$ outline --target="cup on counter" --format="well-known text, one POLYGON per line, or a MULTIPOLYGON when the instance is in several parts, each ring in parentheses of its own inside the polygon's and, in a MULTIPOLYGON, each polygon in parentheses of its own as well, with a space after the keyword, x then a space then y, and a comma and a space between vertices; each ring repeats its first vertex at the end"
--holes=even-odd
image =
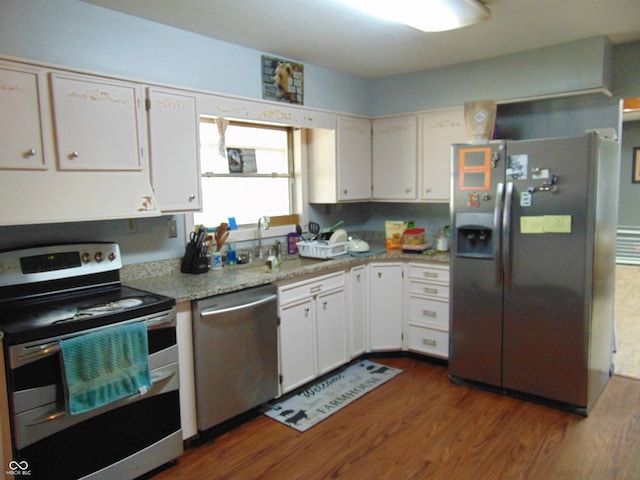
POLYGON ((280 259, 274 256, 269 256, 266 261, 266 264, 270 270, 274 271, 279 269, 281 261, 280 259))
POLYGON ((212 270, 221 270, 222 268, 222 252, 218 251, 214 252, 213 251, 212 260, 212 264, 211 266, 212 270))

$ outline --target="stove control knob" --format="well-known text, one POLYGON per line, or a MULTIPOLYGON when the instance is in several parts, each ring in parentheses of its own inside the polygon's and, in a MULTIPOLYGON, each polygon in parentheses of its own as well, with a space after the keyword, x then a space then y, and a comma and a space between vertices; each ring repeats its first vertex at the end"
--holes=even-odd
POLYGON ((112 253, 109 253, 108 258, 110 261, 114 261, 116 258, 116 256, 114 252, 110 252, 112 253))
POLYGON ((98 252, 94 255, 95 261, 99 263, 103 261, 104 257, 102 252, 98 252))
POLYGON ((82 256, 82 262, 86 264, 87 262, 88 264, 91 259, 90 254, 88 253, 83 253, 82 256))

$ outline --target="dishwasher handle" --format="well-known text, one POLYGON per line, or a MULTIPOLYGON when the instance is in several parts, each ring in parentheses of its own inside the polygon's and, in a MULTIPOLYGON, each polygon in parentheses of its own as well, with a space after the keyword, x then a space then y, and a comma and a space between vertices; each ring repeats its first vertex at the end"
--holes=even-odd
POLYGON ((199 314, 203 318, 208 317, 212 317, 217 315, 230 313, 243 310, 252 308, 267 303, 271 302, 276 300, 277 296, 276 294, 273 294, 249 303, 245 303, 224 308, 213 308, 204 310, 199 314))

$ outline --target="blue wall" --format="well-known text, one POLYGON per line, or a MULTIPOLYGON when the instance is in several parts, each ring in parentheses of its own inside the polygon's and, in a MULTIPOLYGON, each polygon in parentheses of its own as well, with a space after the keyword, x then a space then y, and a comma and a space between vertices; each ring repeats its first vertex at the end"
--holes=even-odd
MULTIPOLYGON (((0 54, 8 55, 82 69, 179 86, 253 98, 262 98, 260 71, 262 52, 213 39, 74 0, 1 0, 0 5, 0 54)), ((305 64, 305 106, 368 115, 367 83, 364 79, 305 64)))
POLYGON ((372 116, 460 105, 467 101, 490 99, 501 101, 598 88, 611 83, 604 69, 611 60, 613 47, 605 37, 597 37, 563 44, 541 49, 533 50, 421 72, 375 80, 371 81, 372 116))

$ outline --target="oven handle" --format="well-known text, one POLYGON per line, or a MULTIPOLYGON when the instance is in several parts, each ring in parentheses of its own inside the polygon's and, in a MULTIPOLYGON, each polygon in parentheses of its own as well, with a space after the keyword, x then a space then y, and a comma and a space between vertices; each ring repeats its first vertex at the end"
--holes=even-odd
POLYGON ((145 322, 148 330, 153 330, 162 328, 166 328, 168 326, 174 326, 176 321, 175 311, 172 310, 170 313, 167 313, 147 319, 145 322))
MULTIPOLYGON (((143 394, 130 396, 107 405, 112 408, 116 406, 120 406, 135 401, 151 392, 151 388, 160 382, 164 382, 170 380, 175 375, 176 371, 168 371, 170 372, 156 373, 158 374, 151 373, 151 383, 152 387, 143 394)), ((30 422, 25 426, 33 426, 53 421, 66 416, 68 414, 64 409, 41 417, 30 422)))
MULTIPOLYGON (((27 360, 32 360, 37 358, 49 356, 59 352, 60 348, 59 342, 55 341, 32 347, 34 349, 23 353, 18 356, 18 360, 22 361, 27 360)), ((148 330, 152 330, 164 328, 175 324, 175 315, 171 314, 165 314, 160 316, 155 317, 144 320, 148 330)))

